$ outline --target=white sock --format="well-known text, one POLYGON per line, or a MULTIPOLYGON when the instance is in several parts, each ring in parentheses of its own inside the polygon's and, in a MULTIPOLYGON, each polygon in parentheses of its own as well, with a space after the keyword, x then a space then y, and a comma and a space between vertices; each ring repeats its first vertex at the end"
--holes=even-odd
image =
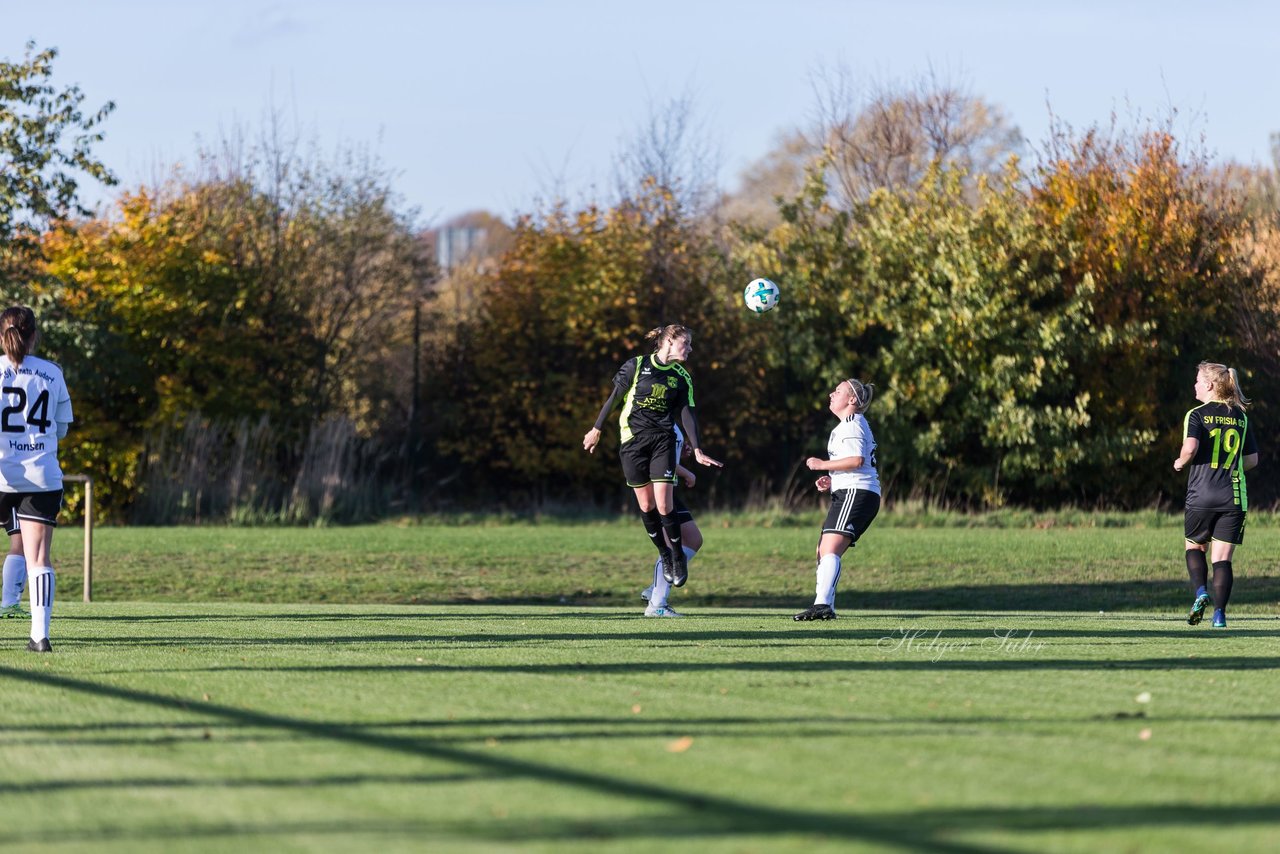
POLYGON ((3 579, 2 594, 0 594, 0 606, 7 607, 16 604, 21 600, 21 596, 26 580, 26 562, 24 556, 9 554, 3 561, 3 579))
POLYGON ((656 608, 666 606, 671 585, 663 576, 660 559, 655 561, 653 580, 653 584, 650 590, 649 607, 656 608))
POLYGON ((814 604, 825 604, 834 608, 834 600, 841 569, 841 556, 833 554, 821 556, 817 569, 816 595, 814 604))
MULTIPOLYGON (((668 605, 668 597, 671 586, 664 578, 661 571, 661 565, 660 560, 655 562, 654 581, 651 591, 649 601, 651 607, 664 607, 668 605)), ((688 546, 683 546, 682 550, 686 560, 686 565, 691 561, 697 552, 688 546)))
POLYGON ((36 641, 49 638, 50 624, 54 598, 55 580, 54 569, 50 567, 40 567, 30 571, 29 584, 32 617, 31 640, 36 641))

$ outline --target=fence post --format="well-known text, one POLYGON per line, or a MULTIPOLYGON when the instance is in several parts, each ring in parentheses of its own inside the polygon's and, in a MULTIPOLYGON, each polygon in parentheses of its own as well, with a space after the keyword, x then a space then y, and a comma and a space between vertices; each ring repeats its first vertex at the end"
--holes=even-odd
POLYGON ((93 481, 91 476, 85 476, 85 510, 84 531, 83 602, 91 602, 92 592, 92 576, 93 503, 93 481))
POLYGON ((93 516, 93 478, 88 475, 64 475, 64 481, 81 482, 85 484, 84 535, 83 580, 83 602, 91 602, 92 592, 92 550, 93 516))

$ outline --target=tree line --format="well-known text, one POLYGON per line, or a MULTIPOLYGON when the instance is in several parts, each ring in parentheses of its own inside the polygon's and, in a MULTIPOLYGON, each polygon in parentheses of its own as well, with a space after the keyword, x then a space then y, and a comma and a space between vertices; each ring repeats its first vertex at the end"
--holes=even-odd
MULTIPOLYGON (((692 365, 705 443, 727 466, 698 484, 703 500, 728 506, 767 499, 806 501, 811 487, 802 459, 821 451, 829 428, 825 394, 843 377, 860 377, 878 388, 871 412, 887 496, 971 508, 1011 505, 1129 507, 1178 502, 1183 484, 1170 468, 1199 360, 1222 361, 1240 368, 1267 466, 1278 387, 1280 220, 1277 168, 1214 165, 1163 121, 1112 122, 1078 131, 1058 124, 1030 157, 1020 136, 989 103, 936 79, 843 100, 836 84, 816 126, 786 136, 732 194, 707 192, 684 102, 675 103, 622 158, 615 197, 593 204, 550 203, 506 226, 487 218, 488 250, 447 271, 434 266, 431 243, 394 190, 395 176, 358 147, 326 158, 272 119, 258 133, 234 135, 156 184, 119 189, 113 210, 95 214, 75 207, 75 174, 112 181, 91 145, 111 107, 84 116, 79 92, 50 84, 52 52, 31 50, 21 62, 0 63, 0 123, 42 132, 1 134, 0 159, 30 167, 0 187, 0 282, 7 300, 32 304, 43 321, 44 353, 64 365, 78 416, 63 453, 65 469, 95 475, 110 518, 139 522, 360 520, 442 509, 625 506, 613 428, 594 457, 580 448, 620 361, 643 350, 646 330, 675 321, 695 329, 692 365), (741 307, 741 287, 761 275, 782 286, 779 309, 757 316, 741 307)), ((1250 486, 1256 501, 1275 501, 1271 477, 1250 486)))

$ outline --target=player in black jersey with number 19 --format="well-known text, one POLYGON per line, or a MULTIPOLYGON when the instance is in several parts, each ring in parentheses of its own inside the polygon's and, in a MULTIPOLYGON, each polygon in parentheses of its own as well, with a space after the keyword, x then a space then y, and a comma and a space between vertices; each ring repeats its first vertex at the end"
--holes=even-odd
POLYGON ((705 454, 699 444, 692 378, 683 365, 692 351, 692 332, 684 326, 672 324, 651 330, 645 339, 654 341, 655 352, 624 361, 613 380, 613 388, 591 429, 583 437, 583 448, 592 454, 599 441, 603 424, 617 401, 622 400, 620 455, 626 482, 634 491, 647 533, 659 552, 665 580, 678 587, 687 581, 687 566, 681 538, 680 521, 674 509, 674 486, 677 479, 675 441, 673 427, 677 414, 696 461, 703 466, 723 467, 721 463, 705 454))
MULTIPOLYGON (((9 530, 20 528, 32 608, 30 641, 26 649, 36 652, 50 652, 49 630, 54 594, 54 572, 50 552, 53 531, 62 502, 62 474, 58 459, 58 444, 73 419, 71 403, 61 368, 55 363, 32 355, 38 339, 35 315, 29 308, 16 306, 0 312, 0 343, 4 350, 0 360, 0 498, 0 514, 9 530)), ((5 578, 6 597, 11 593, 10 578, 5 578)))
POLYGON ((1202 362, 1198 367, 1194 394, 1201 404, 1185 415, 1182 450, 1172 465, 1176 471, 1188 470, 1185 518, 1186 564, 1195 598, 1187 619, 1190 625, 1199 624, 1210 598, 1207 588, 1208 570, 1205 553, 1208 547, 1213 567, 1213 627, 1226 628, 1225 612, 1233 584, 1233 549, 1243 541, 1248 505, 1245 472, 1258 465, 1258 446, 1244 409, 1250 402, 1242 395, 1236 370, 1220 364, 1202 362))

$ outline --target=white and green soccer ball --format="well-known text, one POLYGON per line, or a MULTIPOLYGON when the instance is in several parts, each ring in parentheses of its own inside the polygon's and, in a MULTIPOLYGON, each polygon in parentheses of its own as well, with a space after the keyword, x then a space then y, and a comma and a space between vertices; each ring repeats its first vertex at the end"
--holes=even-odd
POLYGON ((746 307, 753 312, 760 313, 768 312, 777 306, 780 296, 780 290, 774 282, 766 278, 756 278, 746 286, 743 297, 746 307))

